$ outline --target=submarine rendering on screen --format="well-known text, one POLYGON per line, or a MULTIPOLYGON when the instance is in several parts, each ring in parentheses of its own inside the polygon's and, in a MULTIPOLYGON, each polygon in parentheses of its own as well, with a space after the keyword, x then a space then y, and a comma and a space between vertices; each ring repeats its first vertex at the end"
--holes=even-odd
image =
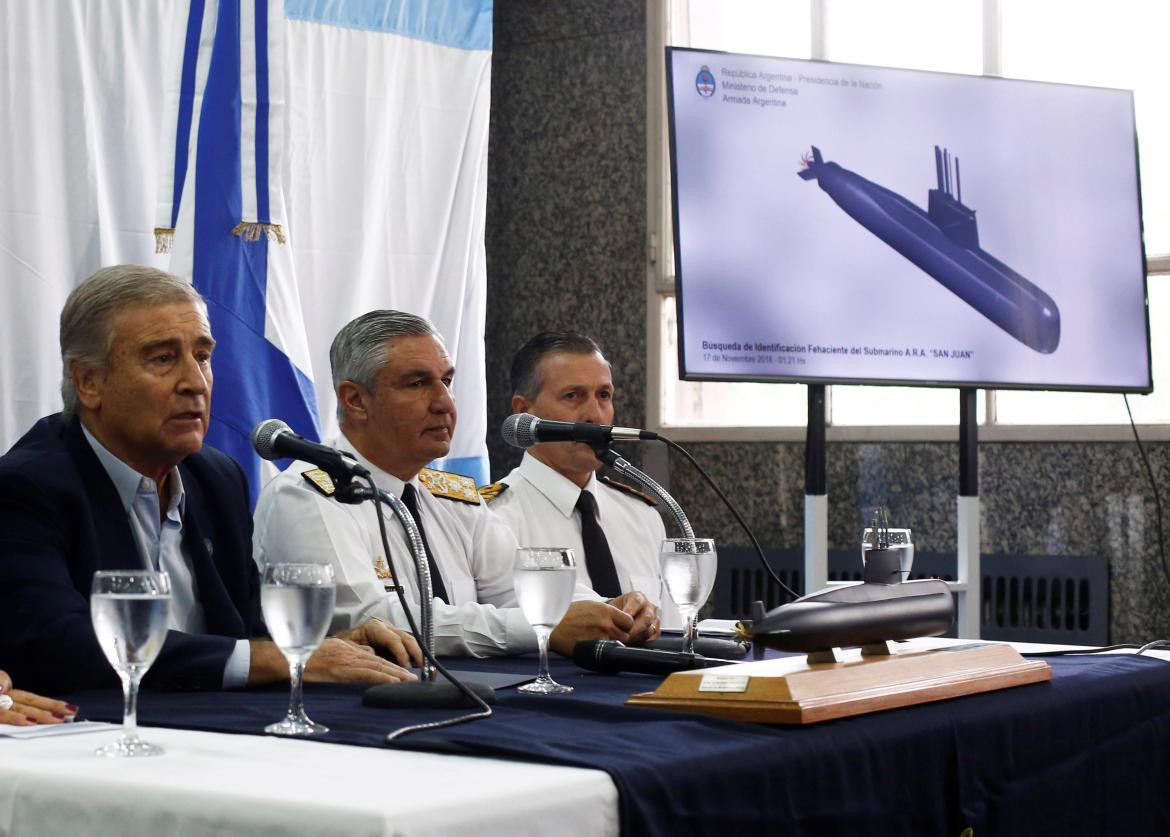
POLYGON ((1013 337, 1038 352, 1050 355, 1060 343, 1060 312, 1052 297, 1008 266, 980 248, 975 211, 962 203, 958 161, 938 146, 934 146, 938 188, 929 190, 927 212, 902 196, 832 162, 825 162, 819 149, 813 145, 811 157, 802 157, 803 168, 798 175, 805 180, 816 180, 821 189, 854 220, 1013 337))

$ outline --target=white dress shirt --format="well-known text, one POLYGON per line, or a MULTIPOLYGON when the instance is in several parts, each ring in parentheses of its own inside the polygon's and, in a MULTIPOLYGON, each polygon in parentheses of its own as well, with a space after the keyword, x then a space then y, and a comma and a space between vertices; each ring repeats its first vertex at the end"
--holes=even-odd
MULTIPOLYGON (((171 594, 168 628, 186 633, 206 633, 206 623, 190 556, 182 544, 183 522, 186 498, 179 470, 174 467, 167 477, 172 483, 172 494, 165 516, 160 514, 161 500, 157 483, 152 479, 140 474, 103 446, 83 425, 83 433, 113 483, 124 508, 142 565, 145 569, 167 572, 170 578, 171 594)), ((245 686, 250 666, 250 646, 248 640, 238 640, 225 668, 223 688, 240 688, 245 686)))
MULTIPOLYGON (((578 581, 589 583, 582 540, 580 514, 575 508, 582 489, 558 472, 526 452, 519 466, 500 481, 509 487, 490 501, 490 508, 506 522, 522 546, 558 546, 573 548, 578 560, 578 581)), ((662 518, 652 506, 640 498, 605 484, 592 474, 584 490, 592 492, 597 502, 599 522, 612 553, 622 592, 639 591, 659 607, 662 628, 680 629, 683 621, 674 604, 663 590, 660 566, 660 547, 666 535, 662 518)))
MULTIPOLYGON (((511 574, 517 543, 510 530, 481 502, 474 504, 432 495, 416 478, 411 480, 417 493, 420 522, 451 602, 433 599, 435 645, 438 654, 480 656, 524 653, 538 649, 535 633, 517 606, 511 574)), ((338 597, 332 629, 352 628, 370 617, 382 618, 403 629, 408 627, 397 596, 375 570, 384 556, 374 505, 370 501, 357 505, 345 505, 324 494, 303 476, 315 466, 297 461, 262 490, 255 513, 254 556, 262 568, 266 561, 328 561, 334 566, 338 597)), ((404 530, 391 510, 385 509, 391 571, 403 589, 417 623, 419 595, 413 562, 404 530)), ((355 458, 370 471, 378 487, 400 497, 404 482, 356 454, 355 458)), ((580 584, 575 598, 598 598, 590 589, 580 584)), ((343 436, 334 442, 346 451, 354 448, 343 436)))

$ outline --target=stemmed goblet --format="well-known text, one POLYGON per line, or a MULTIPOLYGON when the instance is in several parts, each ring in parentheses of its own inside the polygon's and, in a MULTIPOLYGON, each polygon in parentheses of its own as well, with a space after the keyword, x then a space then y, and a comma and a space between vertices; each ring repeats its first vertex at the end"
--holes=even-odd
POLYGON ((303 674, 306 663, 324 639, 330 625, 335 603, 336 591, 332 566, 318 563, 274 563, 266 565, 262 578, 261 601, 264 618, 270 635, 289 663, 290 673, 290 702, 285 718, 264 728, 266 733, 291 736, 307 736, 328 733, 328 728, 307 718, 303 704, 303 674))
POLYGON ((142 740, 138 735, 136 714, 139 683, 161 650, 167 633, 171 599, 170 579, 167 573, 145 570, 97 571, 92 580, 90 604, 94 630, 103 652, 121 680, 124 694, 123 729, 117 740, 98 749, 95 754, 105 757, 136 757, 162 755, 163 748, 142 740))
POLYGON ((713 539, 689 538, 663 540, 660 555, 663 580, 668 593, 677 606, 684 621, 683 652, 693 653, 697 632, 697 615, 700 608, 706 601, 711 592, 715 580, 717 565, 717 555, 713 539))
POLYGON ((517 550, 513 570, 514 588, 520 609, 537 634, 540 656, 539 670, 536 680, 517 688, 521 692, 542 694, 565 693, 573 691, 572 687, 556 683, 549 674, 548 659, 548 645, 551 632, 564 615, 571 601, 576 579, 576 561, 572 550, 567 548, 524 547, 517 550))

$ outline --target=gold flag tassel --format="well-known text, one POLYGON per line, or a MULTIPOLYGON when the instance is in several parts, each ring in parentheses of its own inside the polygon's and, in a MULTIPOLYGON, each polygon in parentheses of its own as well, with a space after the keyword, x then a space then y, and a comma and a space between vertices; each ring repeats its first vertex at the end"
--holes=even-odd
POLYGON ((282 244, 286 243, 286 239, 280 224, 252 222, 240 222, 230 231, 234 235, 241 236, 246 242, 257 242, 263 235, 282 244))
POLYGON ((156 252, 158 254, 170 253, 172 246, 175 232, 174 228, 156 227, 153 231, 155 236, 156 252))

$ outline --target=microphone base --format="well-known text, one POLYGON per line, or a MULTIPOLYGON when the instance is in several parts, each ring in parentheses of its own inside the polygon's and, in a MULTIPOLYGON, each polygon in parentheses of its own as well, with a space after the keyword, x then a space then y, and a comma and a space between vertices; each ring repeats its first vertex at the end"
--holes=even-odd
MULTIPOLYGON (((479 706, 450 682, 404 682, 374 686, 363 692, 362 703, 367 706, 392 708, 399 707, 461 708, 469 708, 479 706)), ((489 705, 495 703, 495 690, 491 687, 477 682, 465 682, 464 685, 489 705)))

